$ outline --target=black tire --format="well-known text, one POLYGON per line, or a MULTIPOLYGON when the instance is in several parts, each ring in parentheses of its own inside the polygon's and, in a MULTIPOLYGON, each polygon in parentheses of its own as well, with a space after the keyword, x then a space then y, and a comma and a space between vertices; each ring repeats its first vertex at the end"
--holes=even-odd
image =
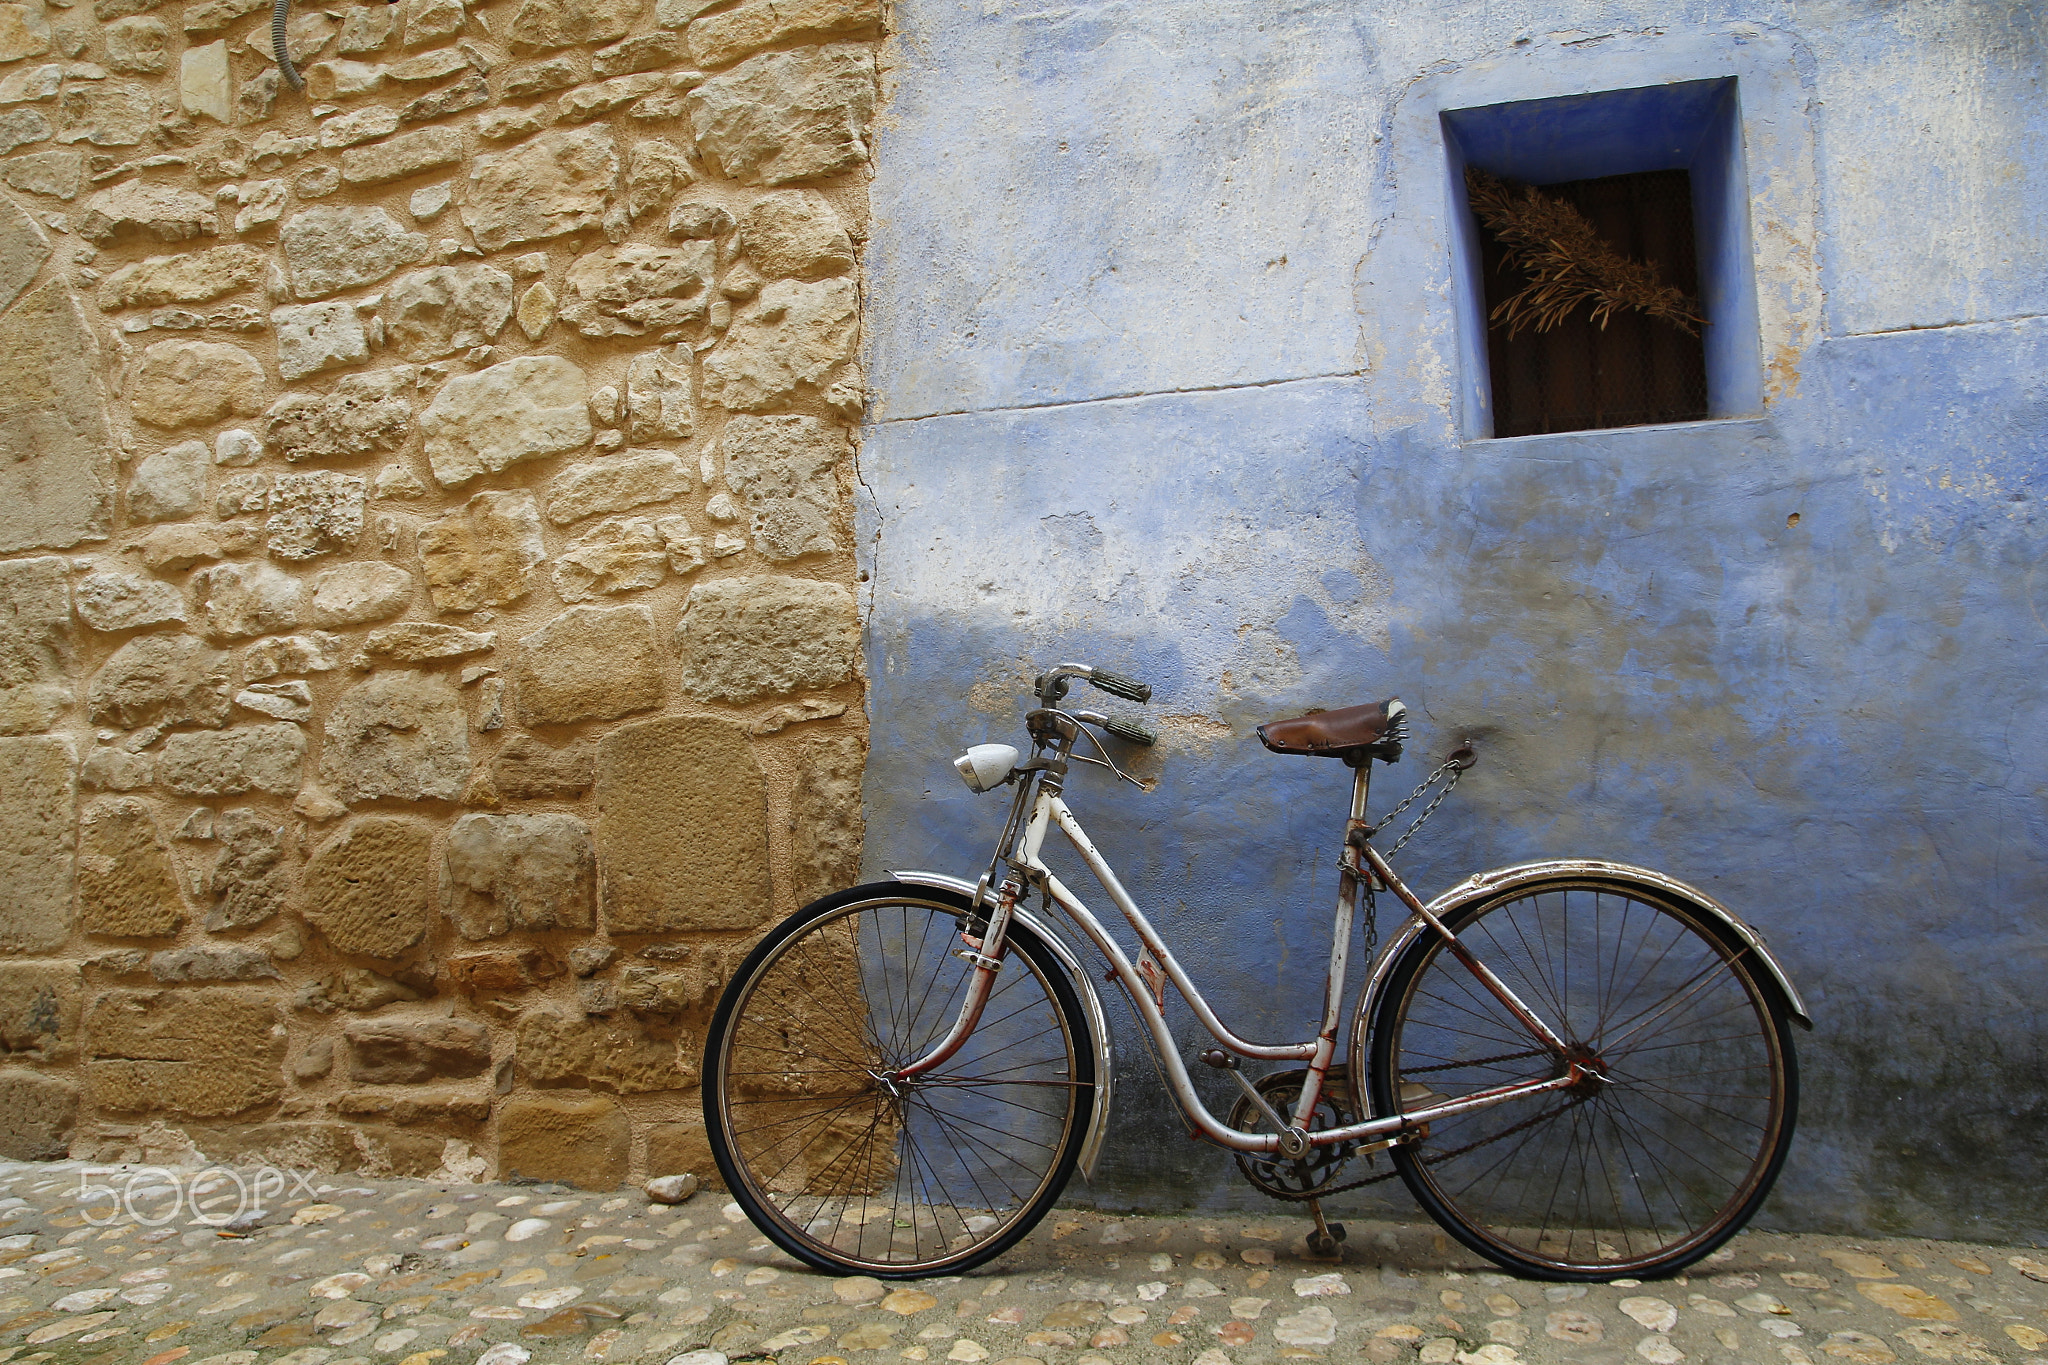
MULTIPOLYGON (((1421 1141, 1391 1148, 1393 1164, 1424 1209, 1465 1246, 1517 1273, 1548 1280, 1589 1281, 1671 1274, 1712 1252, 1745 1224, 1769 1193, 1790 1144, 1797 1107, 1797 1072, 1782 994, 1724 923, 1677 896, 1623 878, 1562 877, 1473 902, 1445 918, 1461 943, 1607 1078, 1436 1121, 1421 1141)), ((1370 1075, 1373 1113, 1392 1114, 1405 1084, 1452 1097, 1566 1072, 1449 951, 1439 936, 1427 929, 1403 951, 1374 1015, 1370 1075)))
POLYGON ((1076 1164, 1096 1102, 1095 1048, 1086 1014, 1063 965, 1034 932, 1014 923, 1007 937, 1003 966, 977 1029, 945 1064, 894 1092, 877 1076, 923 1056, 951 1027, 971 969, 953 955, 970 901, 949 891, 892 882, 863 885, 818 900, 779 925, 749 954, 722 995, 709 1030, 703 1069, 704 1112, 712 1151, 729 1192, 762 1232, 793 1257, 826 1272, 906 1279, 962 1272, 996 1257, 1025 1237, 1059 1197, 1076 1164))

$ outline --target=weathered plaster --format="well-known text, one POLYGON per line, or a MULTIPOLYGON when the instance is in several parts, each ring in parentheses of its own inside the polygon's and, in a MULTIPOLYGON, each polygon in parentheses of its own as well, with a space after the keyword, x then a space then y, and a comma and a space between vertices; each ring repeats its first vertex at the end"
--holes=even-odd
MULTIPOLYGON (((1547 854, 1615 855, 1709 887, 1768 934, 1812 1006, 1801 1135, 1765 1222, 1811 1228, 2047 1239, 2035 1190, 2043 1116, 2043 670, 2048 602, 2037 472, 2048 425, 2040 287, 2039 62, 2009 7, 1757 3, 1698 8, 1468 4, 959 4, 901 0, 891 121, 878 134, 866 358, 879 396, 859 455, 872 707, 865 867, 978 868, 1000 810, 959 786, 946 761, 967 742, 1014 738, 1032 665, 1078 656, 1150 677, 1166 741, 1138 764, 1162 780, 1154 796, 1081 777, 1073 801, 1233 1023, 1257 1037, 1305 1033, 1317 1000, 1345 775, 1337 765, 1265 755, 1249 731, 1265 718, 1400 693, 1418 713, 1413 758, 1381 779, 1381 810, 1458 739, 1476 737, 1483 761, 1404 862, 1426 889, 1476 868, 1547 854), (1497 442, 1462 439, 1437 109, 1728 74, 1740 81, 1766 386, 1760 418, 1497 442)), ((1118 1118, 1094 1198, 1113 1204, 1251 1200, 1221 1153, 1187 1147, 1126 1021, 1118 1118)))

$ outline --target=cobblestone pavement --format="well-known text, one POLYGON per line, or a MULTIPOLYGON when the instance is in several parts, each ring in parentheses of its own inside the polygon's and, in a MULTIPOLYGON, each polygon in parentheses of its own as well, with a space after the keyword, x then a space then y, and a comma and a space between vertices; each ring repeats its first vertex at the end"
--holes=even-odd
POLYGON ((1354 1223, 1341 1264, 1307 1257, 1301 1218, 1248 1214, 1125 1218, 1060 1210, 998 1264, 971 1275, 900 1287, 809 1274, 772 1249, 721 1194, 702 1193, 679 1207, 552 1186, 458 1185, 269 1173, 268 1215, 235 1217, 246 1196, 228 1174, 0 1163, 0 1365, 564 1365, 582 1360, 717 1365, 750 1358, 790 1365, 894 1365, 901 1360, 994 1365, 1259 1365, 1285 1359, 1499 1365, 1520 1361, 1814 1365, 1842 1362, 2048 1360, 2048 1252, 1942 1243, 1747 1233, 1684 1278, 1587 1287, 1544 1285, 1497 1274, 1426 1224, 1354 1223))

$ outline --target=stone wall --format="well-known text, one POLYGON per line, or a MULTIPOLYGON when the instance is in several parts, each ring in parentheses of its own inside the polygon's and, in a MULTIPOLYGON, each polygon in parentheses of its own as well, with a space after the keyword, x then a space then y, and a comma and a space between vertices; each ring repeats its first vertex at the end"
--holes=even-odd
POLYGON ((280 81, 260 0, 18 0, 0 16, 0 792, 0 1155, 118 1160, 198 1151, 380 1172, 525 1175, 596 1185, 706 1165, 694 1083, 707 1013, 732 963, 762 927, 857 868, 865 729, 848 506, 863 381, 855 363, 880 0, 408 0, 300 8, 290 26, 304 94, 280 81))

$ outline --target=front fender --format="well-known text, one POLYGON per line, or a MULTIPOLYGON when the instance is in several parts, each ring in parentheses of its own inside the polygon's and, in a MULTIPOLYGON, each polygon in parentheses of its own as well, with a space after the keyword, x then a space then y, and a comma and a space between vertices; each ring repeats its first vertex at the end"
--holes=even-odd
MULTIPOLYGON (((1688 904, 1719 923, 1748 949, 1781 993, 1790 1019, 1810 1031, 1814 1025, 1795 987, 1758 932, 1715 899, 1685 883, 1655 870, 1600 860, 1555 859, 1515 865, 1474 874, 1442 893, 1427 906, 1440 920, 1476 900, 1493 897, 1503 892, 1528 889, 1549 881, 1601 876, 1632 884, 1688 904)), ((1366 1114, 1367 1030, 1397 960, 1419 934, 1431 932, 1423 921, 1412 916, 1381 953, 1354 1013, 1350 1053, 1351 1070, 1361 1107, 1358 1112, 1366 1114)))
MULTIPOLYGON (((1069 972, 1076 985, 1090 1024, 1098 1080, 1096 1101, 1078 1161, 1082 1176, 1092 1182, 1106 1133, 1113 1096, 1114 1066, 1108 1022, 1091 972, 1087 970, 1075 952, 1052 927, 1020 905, 1013 908, 1011 917, 1035 933, 1069 972)), ((890 871, 888 875, 901 882, 952 891, 972 901, 976 897, 977 884, 951 875, 918 870, 890 871)))

